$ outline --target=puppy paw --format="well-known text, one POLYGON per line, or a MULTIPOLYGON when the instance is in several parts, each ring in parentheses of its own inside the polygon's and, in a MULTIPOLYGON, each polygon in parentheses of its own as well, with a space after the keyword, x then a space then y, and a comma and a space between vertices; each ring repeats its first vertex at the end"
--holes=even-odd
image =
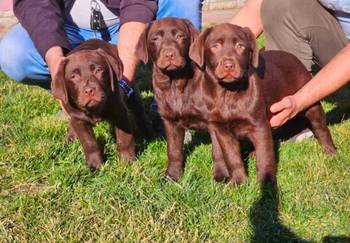
POLYGON ((276 174, 275 170, 266 170, 262 172, 258 172, 257 175, 257 181, 261 183, 269 183, 267 182, 275 183, 276 181, 276 174))
POLYGON ((68 143, 74 142, 72 141, 79 138, 74 134, 70 134, 68 133, 66 137, 67 144, 68 143))
POLYGON ((78 139, 78 138, 75 132, 72 127, 69 127, 68 132, 67 130, 66 141, 69 143, 73 141, 73 140, 78 139))
POLYGON ((87 164, 90 168, 91 170, 95 170, 102 166, 103 164, 102 156, 98 153, 92 153, 94 154, 89 154, 87 159, 86 160, 87 164))
POLYGON ((239 185, 244 182, 247 178, 247 176, 244 170, 242 171, 235 171, 231 176, 228 182, 230 184, 235 185, 239 185))
POLYGON ((226 182, 229 178, 230 177, 228 172, 227 169, 220 166, 215 166, 214 169, 213 177, 216 182, 226 182))
POLYGON ((335 155, 337 152, 337 150, 335 146, 333 145, 327 145, 329 146, 324 146, 323 149, 326 154, 331 155, 335 155))
POLYGON ((127 151, 123 152, 120 152, 119 154, 119 158, 124 161, 128 162, 132 162, 132 161, 136 160, 136 156, 134 152, 132 151, 127 151))
POLYGON ((182 170, 170 169, 168 167, 168 169, 165 173, 163 177, 166 180, 180 181, 179 180, 181 177, 183 173, 183 171, 182 170))

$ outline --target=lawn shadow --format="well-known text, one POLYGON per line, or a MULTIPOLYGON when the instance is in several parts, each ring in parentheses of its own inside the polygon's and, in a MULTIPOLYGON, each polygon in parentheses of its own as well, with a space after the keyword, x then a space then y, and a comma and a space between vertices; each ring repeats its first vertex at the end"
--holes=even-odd
POLYGON ((249 215, 251 224, 253 228, 253 235, 251 241, 252 243, 269 242, 299 242, 303 243, 314 242, 303 239, 297 235, 289 228, 282 223, 279 217, 279 199, 280 201, 279 191, 276 183, 269 182, 261 184, 261 194, 260 198, 256 201, 254 203, 250 209, 249 215))
MULTIPOLYGON (((256 162, 256 156, 254 147, 252 143, 247 139, 244 139, 240 140, 240 150, 242 159, 244 163, 244 167, 247 174, 248 177, 249 175, 248 165, 250 157, 255 157, 255 164, 256 162)), ((278 153, 280 145, 280 139, 276 138, 274 138, 273 141, 273 146, 275 157, 275 161, 277 168, 277 172, 275 173, 278 173, 279 153, 278 153)))
POLYGON ((333 94, 325 98, 324 100, 328 102, 333 103, 337 106, 336 107, 327 113, 327 124, 330 125, 337 124, 349 119, 350 119, 350 85, 346 85, 333 94))
POLYGON ((350 237, 348 236, 327 236, 322 239, 322 243, 349 243, 350 241, 350 237))

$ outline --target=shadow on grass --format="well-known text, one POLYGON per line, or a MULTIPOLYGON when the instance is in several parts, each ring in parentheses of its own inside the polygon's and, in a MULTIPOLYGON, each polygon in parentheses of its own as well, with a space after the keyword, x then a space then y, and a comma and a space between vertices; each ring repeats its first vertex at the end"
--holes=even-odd
POLYGON ((322 239, 322 242, 325 243, 349 243, 350 241, 350 237, 346 236, 327 236, 322 239))
MULTIPOLYGON (((299 242, 299 243, 316 242, 313 240, 307 240, 303 239, 297 235, 289 228, 282 223, 279 217, 279 201, 280 199, 278 187, 275 183, 266 183, 261 186, 261 195, 259 199, 252 205, 249 215, 251 224, 253 228, 254 234, 251 240, 252 243, 269 242, 299 242)), ((322 243, 350 243, 350 237, 346 236, 327 236, 322 239, 322 243)))
POLYGON ((261 195, 259 199, 252 205, 249 215, 251 224, 253 228, 254 234, 251 240, 252 243, 265 242, 314 242, 303 239, 298 236, 290 229, 282 223, 279 217, 279 191, 277 185, 274 183, 264 183, 261 187, 261 195))
POLYGON ((337 124, 349 119, 350 119, 350 85, 347 85, 342 88, 330 96, 326 98, 325 97, 325 101, 332 103, 336 105, 336 107, 327 113, 327 124, 330 125, 337 124))

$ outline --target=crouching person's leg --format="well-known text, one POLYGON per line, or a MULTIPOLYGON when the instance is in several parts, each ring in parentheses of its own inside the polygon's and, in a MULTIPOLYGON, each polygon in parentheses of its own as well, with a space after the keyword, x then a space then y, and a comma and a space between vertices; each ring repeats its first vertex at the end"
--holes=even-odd
POLYGON ((24 28, 19 24, 10 29, 3 38, 0 43, 0 66, 2 71, 11 78, 19 82, 32 85, 38 85, 49 90, 50 86, 51 77, 50 75, 46 63, 37 50, 34 45, 30 37, 24 28))
POLYGON ((285 0, 283 1, 263 0, 261 10, 261 16, 264 30, 266 50, 282 50, 287 51, 293 54, 300 59, 310 72, 311 67, 314 62, 322 67, 346 45, 347 41, 345 35, 335 17, 324 8, 318 1, 312 0, 307 1, 303 0, 285 0))
POLYGON ((191 21, 197 29, 201 29, 201 14, 202 0, 159 0, 158 3, 158 9, 156 18, 158 19, 168 17, 174 17, 185 18, 191 21))

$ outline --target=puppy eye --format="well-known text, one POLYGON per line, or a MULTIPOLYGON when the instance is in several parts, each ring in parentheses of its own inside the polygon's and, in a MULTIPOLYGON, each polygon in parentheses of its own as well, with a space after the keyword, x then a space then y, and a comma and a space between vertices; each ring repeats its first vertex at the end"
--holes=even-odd
POLYGON ((153 36, 151 39, 152 42, 157 42, 159 38, 158 36, 153 36))
POLYGON ((245 45, 241 43, 237 43, 236 46, 237 49, 239 49, 243 50, 247 47, 245 45))
POLYGON ((76 79, 80 77, 80 74, 78 70, 73 71, 70 75, 69 78, 72 80, 76 79))
POLYGON ((95 68, 95 72, 103 72, 104 71, 103 67, 98 66, 95 68))
POLYGON ((213 43, 211 46, 212 49, 217 49, 221 46, 220 43, 216 42, 217 43, 213 43))
POLYGON ((185 35, 183 34, 179 34, 176 36, 176 40, 181 40, 185 38, 185 35))

